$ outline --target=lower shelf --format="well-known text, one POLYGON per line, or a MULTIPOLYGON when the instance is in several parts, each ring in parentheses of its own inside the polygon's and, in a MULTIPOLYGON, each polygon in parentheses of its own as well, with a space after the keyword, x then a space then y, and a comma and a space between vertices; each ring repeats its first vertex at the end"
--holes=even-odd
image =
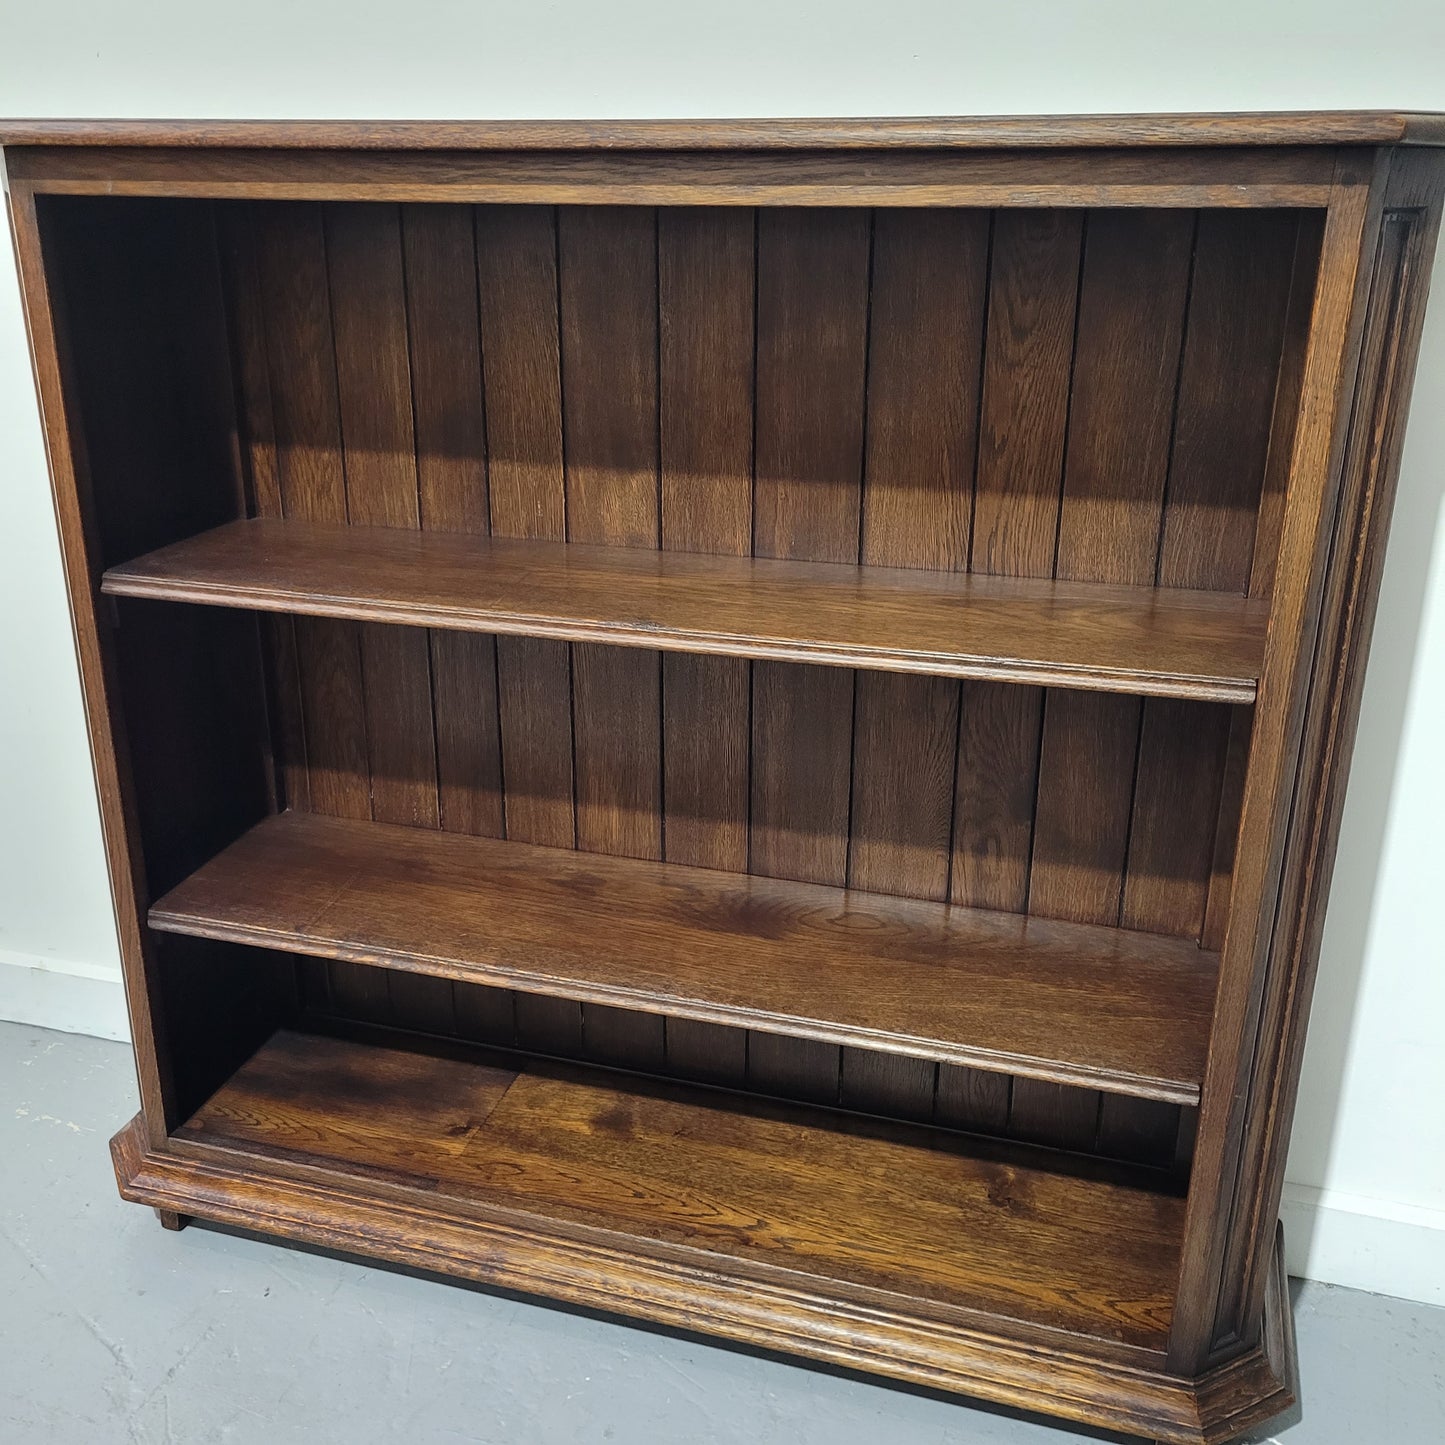
MULTIPOLYGON (((163 1146, 147 1150, 139 1119, 113 1145, 123 1194, 146 1204, 806 1355, 1049 1413, 1180 1441, 1226 1438, 1200 1425, 1197 1387, 1161 1373, 1183 1217, 1183 1202, 1082 1165, 1075 1174, 1032 1167, 961 1137, 582 1068, 280 1030, 163 1146)), ((1257 1351, 1263 1373, 1243 1394, 1287 1404, 1285 1376, 1257 1351)))

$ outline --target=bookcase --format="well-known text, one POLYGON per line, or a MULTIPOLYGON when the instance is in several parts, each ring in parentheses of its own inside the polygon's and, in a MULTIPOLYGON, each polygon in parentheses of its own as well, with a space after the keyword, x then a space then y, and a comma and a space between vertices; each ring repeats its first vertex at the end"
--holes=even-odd
POLYGON ((1445 117, 1357 114, 801 122, 356 124, 9 122, 0 129, 122 945, 143 1110, 111 1144, 121 1192, 177 1228, 192 1217, 430 1270, 1180 1445, 1234 1439, 1293 1400, 1295 1357, 1275 1219, 1324 905, 1445 178, 1445 117))

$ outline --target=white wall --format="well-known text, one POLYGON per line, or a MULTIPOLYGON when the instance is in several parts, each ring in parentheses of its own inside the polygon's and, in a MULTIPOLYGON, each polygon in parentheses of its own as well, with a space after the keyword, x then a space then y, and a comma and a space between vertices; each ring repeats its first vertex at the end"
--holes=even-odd
MULTIPOLYGON (((1445 108, 1445 8, 1435 0, 1396 0, 1367 7, 1331 0, 1165 7, 1152 0, 970 5, 951 0, 737 0, 726 8, 647 0, 601 5, 572 0, 413 0, 400 4, 258 0, 224 9, 175 0, 56 0, 7 13, 0 49, 0 103, 10 115, 391 118, 454 117, 940 114, 1350 107, 1445 108)), ((1427 333, 1336 876, 1286 1200, 1294 1268, 1321 1277, 1445 1303, 1445 953, 1435 916, 1445 884, 1445 755, 1445 527, 1440 514, 1445 443, 1445 267, 1427 333)), ((13 282, 0 255, 0 618, 0 941, 0 1013, 102 1032, 117 1028, 113 985, 116 955, 33 399, 13 282), (4 968, 2 961, 36 963, 49 973, 4 968)))

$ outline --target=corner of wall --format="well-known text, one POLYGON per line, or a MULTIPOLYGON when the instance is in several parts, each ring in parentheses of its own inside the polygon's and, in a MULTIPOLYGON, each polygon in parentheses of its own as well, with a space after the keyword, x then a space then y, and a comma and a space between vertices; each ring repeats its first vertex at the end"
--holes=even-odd
POLYGON ((1290 1275, 1445 1307, 1445 1211, 1286 1182, 1282 1202, 1287 1270, 1290 1275))
POLYGON ((114 969, 80 963, 51 960, 0 951, 0 1019, 62 1031, 124 1041, 130 1038, 123 985, 114 969))

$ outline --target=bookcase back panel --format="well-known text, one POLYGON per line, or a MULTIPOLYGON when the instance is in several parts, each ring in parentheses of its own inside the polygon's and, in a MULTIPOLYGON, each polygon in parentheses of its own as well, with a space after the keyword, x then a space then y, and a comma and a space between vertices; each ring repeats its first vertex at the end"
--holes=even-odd
MULTIPOLYGON (((75 307, 104 563, 117 561, 246 509, 267 516, 726 553, 1241 591, 1267 589, 1319 226, 1298 212, 663 209, 59 201, 51 225, 75 307), (195 424, 151 446, 145 418, 183 409, 195 424), (231 389, 244 504, 224 464, 232 427, 231 389)), ((259 623, 280 804, 319 812, 773 875, 1199 938, 1223 915, 1249 709, 303 618, 265 618, 259 623)), ((588 1047, 639 1067, 686 1065, 776 1092, 991 1127, 1082 1149, 1112 1137, 1173 1149, 1178 1109, 765 1034, 740 1034, 594 1006, 584 1009, 588 1047)), ((575 1052, 585 1023, 581 1004, 520 996, 507 1004, 528 1047, 575 1052)), ((355 1012, 435 986, 351 971, 335 996, 355 1012)))
MULTIPOLYGON (((1304 331, 1290 304, 1296 270, 1312 271, 1314 238, 1295 213, 484 207, 273 204, 219 209, 257 511, 262 514, 712 552, 1246 591, 1276 436, 1276 378, 1304 331)), ((1217 706, 307 620, 273 627, 286 678, 281 711, 292 806, 1196 936, 1225 887, 1237 804, 1225 781, 1248 727, 1217 706)), ((1179 1111, 946 1068, 947 1108, 1084 1148, 1101 1132, 1174 1139, 1179 1111)), ((757 1034, 747 1044, 747 1076, 756 1086, 915 1113, 934 1109, 936 1069, 922 1062, 757 1034)), ((590 1007, 593 1044, 643 1064, 674 1051, 737 1073, 737 1041, 704 1024, 683 1025, 590 1007)), ((531 1046, 577 1047, 582 1006, 527 998, 518 1021, 531 1046)))

